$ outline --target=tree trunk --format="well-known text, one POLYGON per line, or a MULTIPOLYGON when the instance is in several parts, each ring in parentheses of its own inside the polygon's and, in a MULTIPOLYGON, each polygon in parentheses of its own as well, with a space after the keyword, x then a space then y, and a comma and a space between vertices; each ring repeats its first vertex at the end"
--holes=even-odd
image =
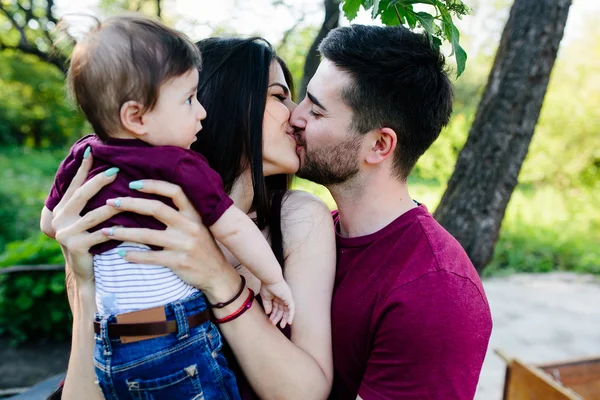
POLYGON ((305 96, 308 83, 316 71, 320 62, 320 56, 318 52, 318 47, 320 43, 327 35, 332 30, 339 26, 340 10, 339 6, 340 0, 324 0, 325 11, 325 15, 323 24, 308 52, 305 62, 302 81, 298 95, 298 100, 301 101, 305 96))
POLYGON ((466 143, 459 155, 455 169, 434 216, 463 246, 477 270, 481 271, 491 260, 507 205, 518 180, 519 171, 526 156, 540 112, 567 18, 571 0, 515 0, 505 27, 489 78, 466 143))

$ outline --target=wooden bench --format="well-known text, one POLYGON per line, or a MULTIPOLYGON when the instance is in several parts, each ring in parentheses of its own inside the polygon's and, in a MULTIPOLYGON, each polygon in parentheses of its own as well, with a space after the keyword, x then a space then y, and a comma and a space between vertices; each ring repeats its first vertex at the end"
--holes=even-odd
POLYGON ((495 352, 507 363, 503 400, 600 400, 600 357, 587 358, 539 365, 529 365, 516 358, 507 357, 500 349, 495 352))

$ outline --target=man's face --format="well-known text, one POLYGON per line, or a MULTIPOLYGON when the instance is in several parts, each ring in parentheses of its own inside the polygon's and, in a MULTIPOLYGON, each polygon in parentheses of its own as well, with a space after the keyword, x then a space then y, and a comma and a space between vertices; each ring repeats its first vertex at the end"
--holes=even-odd
POLYGON ((351 81, 351 77, 325 58, 308 85, 306 98, 293 110, 290 121, 296 132, 295 135, 297 143, 296 151, 300 160, 300 167, 297 176, 325 185, 334 185, 343 183, 358 174, 360 163, 360 149, 362 141, 362 136, 351 129, 352 111, 342 100, 342 91, 351 81))

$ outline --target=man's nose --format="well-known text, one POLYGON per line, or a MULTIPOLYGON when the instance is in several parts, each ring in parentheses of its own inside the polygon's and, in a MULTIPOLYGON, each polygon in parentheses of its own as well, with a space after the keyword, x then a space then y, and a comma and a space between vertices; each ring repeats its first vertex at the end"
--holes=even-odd
POLYGON ((303 107, 303 103, 299 103, 292 111, 290 117, 290 125, 296 129, 305 129, 306 125, 306 120, 303 114, 302 115, 303 107))

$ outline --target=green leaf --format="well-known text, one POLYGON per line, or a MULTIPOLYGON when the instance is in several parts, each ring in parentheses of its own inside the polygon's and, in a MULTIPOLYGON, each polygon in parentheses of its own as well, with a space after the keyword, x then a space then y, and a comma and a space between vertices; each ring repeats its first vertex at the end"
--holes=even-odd
POLYGON ((52 321, 55 322, 59 322, 64 319, 66 319, 64 314, 65 313, 60 310, 52 310, 51 314, 50 315, 52 321))
POLYGON ((457 66, 457 78, 461 76, 461 75, 464 71, 466 66, 467 57, 467 53, 465 51, 461 46, 457 44, 455 51, 454 49, 457 66))
POLYGON ((361 0, 345 0, 343 6, 342 5, 342 10, 344 14, 349 21, 351 21, 356 18, 362 2, 361 0))
POLYGON ((47 283, 46 279, 42 280, 41 279, 36 282, 36 283, 31 293, 32 296, 38 298, 42 296, 46 293, 47 283))
POLYGON ((408 5, 410 6, 402 7, 397 7, 398 12, 404 19, 410 28, 413 29, 415 28, 417 20, 414 12, 412 9, 412 5, 408 5))
POLYGON ((425 30, 427 33, 432 34, 434 33, 434 17, 431 15, 425 12, 419 12, 414 15, 425 30))
POLYGON ((453 25, 452 25, 447 29, 449 29, 449 33, 448 40, 451 42, 452 46, 452 51, 450 55, 451 56, 455 54, 455 52, 459 46, 460 35, 458 29, 453 25))
POLYGON ((18 276, 15 281, 15 287, 23 291, 29 291, 34 284, 33 278, 30 276, 25 275, 23 276, 18 276))
POLYGON ((372 14, 371 12, 372 18, 373 19, 375 19, 377 16, 379 12, 380 4, 381 0, 374 0, 373 5, 372 14))
POLYGON ((406 6, 416 4, 423 4, 434 5, 435 7, 435 0, 393 0, 390 4, 392 5, 397 4, 400 6, 406 6))
POLYGON ((18 297, 16 303, 17 308, 21 310, 28 310, 32 307, 34 303, 32 297, 27 293, 21 293, 18 297))
POLYGON ((65 289, 64 278, 59 276, 59 279, 52 279, 52 280, 49 285, 49 290, 56 294, 64 293, 65 289))
POLYGON ((406 20, 410 28, 413 29, 416 27, 417 19, 414 12, 411 11, 413 10, 407 10, 406 15, 406 20))
POLYGON ((397 26, 403 23, 404 23, 404 21, 400 21, 393 6, 391 6, 387 8, 381 13, 381 20, 384 25, 389 26, 397 26))

